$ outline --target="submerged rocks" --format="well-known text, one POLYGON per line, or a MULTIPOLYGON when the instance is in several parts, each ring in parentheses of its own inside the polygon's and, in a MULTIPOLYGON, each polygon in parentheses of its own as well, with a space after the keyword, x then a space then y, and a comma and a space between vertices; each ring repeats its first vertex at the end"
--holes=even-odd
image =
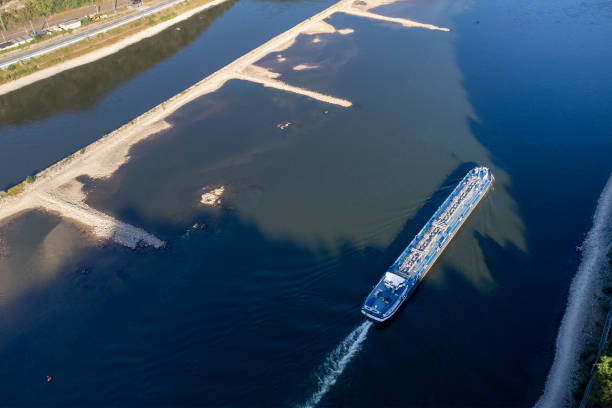
POLYGON ((288 128, 292 123, 288 121, 284 121, 276 125, 277 128, 281 130, 284 130, 288 128))

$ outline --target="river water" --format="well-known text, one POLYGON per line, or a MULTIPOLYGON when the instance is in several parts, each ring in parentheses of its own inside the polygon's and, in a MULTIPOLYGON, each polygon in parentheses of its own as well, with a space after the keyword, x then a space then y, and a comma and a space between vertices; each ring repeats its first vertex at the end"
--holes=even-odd
MULTIPOLYGON (((579 246, 590 226, 597 199, 612 170, 612 101, 611 5, 594 1, 408 1, 382 7, 377 12, 450 27, 451 33, 402 27, 341 14, 327 20, 337 28, 354 28, 353 34, 302 36, 287 50, 258 62, 282 74, 282 81, 353 101, 354 106, 347 109, 237 80, 183 107, 169 118, 172 127, 133 147, 130 161, 106 181, 83 179, 90 205, 154 233, 168 243, 165 249, 126 249, 113 244, 100 245, 71 222, 33 211, 0 228, 0 397, 7 405, 57 405, 354 406, 531 406, 540 396, 553 356, 556 333, 564 311, 569 285, 579 263, 579 246), (372 326, 364 322, 358 310, 371 287, 470 168, 478 164, 490 166, 497 179, 493 190, 474 212, 412 298, 388 324, 372 326), (225 186, 221 207, 208 208, 198 203, 203 190, 225 186), (319 65, 316 69, 294 71, 298 64, 319 65), (277 124, 291 122, 283 131, 277 124)), ((155 39, 104 60, 96 66, 85 66, 0 98, 0 185, 8 185, 78 149, 181 90, 265 40, 331 4, 327 2, 270 2, 240 0, 182 23, 182 29, 160 34, 173 44, 162 50, 155 39)))

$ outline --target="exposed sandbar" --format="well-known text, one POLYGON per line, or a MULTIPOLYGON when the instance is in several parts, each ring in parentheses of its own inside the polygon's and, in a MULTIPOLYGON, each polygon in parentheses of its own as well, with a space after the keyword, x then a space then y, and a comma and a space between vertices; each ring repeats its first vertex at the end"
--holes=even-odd
POLYGON ((320 67, 319 65, 300 64, 295 66, 292 69, 298 71, 312 69, 316 69, 320 67))
POLYGON ((314 23, 301 33, 307 35, 320 34, 332 34, 336 32, 336 28, 332 25, 322 20, 314 23))
POLYGON ((221 199, 226 187, 222 186, 217 188, 213 189, 202 194, 200 202, 205 205, 210 206, 216 206, 221 203, 221 199))
POLYGON ((390 17, 377 14, 368 11, 364 11, 356 8, 348 8, 345 10, 343 10, 344 13, 366 18, 396 23, 400 24, 405 27, 409 27, 422 28, 431 30, 450 31, 450 29, 433 25, 431 24, 422 23, 407 19, 394 17, 390 17))
POLYGON ((303 88, 298 87, 287 84, 281 81, 261 76, 256 76, 245 74, 238 74, 235 79, 239 79, 262 84, 266 87, 269 87, 306 96, 319 101, 337 105, 344 107, 351 107, 353 103, 347 100, 320 93, 303 88))
POLYGON ((135 144, 153 134, 168 127, 167 122, 152 123, 140 130, 137 126, 126 126, 91 144, 87 148, 40 172, 33 183, 26 184, 24 192, 14 197, 6 197, 0 200, 0 221, 26 211, 39 208, 76 221, 88 227, 95 236, 104 239, 111 239, 120 244, 133 248, 140 243, 158 248, 164 245, 163 241, 141 229, 122 222, 86 205, 81 183, 76 179, 83 174, 93 178, 107 178, 127 161, 129 149, 135 144))
POLYGON ((55 197, 49 193, 39 196, 41 206, 51 212, 57 213, 62 217, 74 220, 91 228, 94 235, 100 238, 112 240, 127 247, 134 248, 140 243, 158 248, 162 247, 165 243, 158 238, 142 229, 117 220, 110 216, 88 206, 79 200, 73 201, 69 201, 65 198, 59 197, 55 197))

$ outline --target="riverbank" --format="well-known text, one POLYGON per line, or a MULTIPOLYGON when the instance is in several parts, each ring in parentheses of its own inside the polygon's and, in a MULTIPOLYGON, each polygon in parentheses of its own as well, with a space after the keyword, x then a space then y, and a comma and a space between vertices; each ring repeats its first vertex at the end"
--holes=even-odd
POLYGON ((612 313, 609 312, 607 325, 602 340, 602 347, 600 357, 593 368, 594 373, 589 387, 585 393, 582 404, 587 407, 591 407, 608 406, 612 405, 612 341, 609 334, 612 330, 612 313))
POLYGON ((153 36, 170 27, 198 13, 227 1, 228 0, 190 0, 173 7, 140 19, 128 24, 127 28, 123 26, 98 35, 92 39, 86 39, 40 57, 21 62, 12 69, 0 71, 0 95, 6 94, 33 83, 70 69, 96 61, 144 39, 153 36))
POLYGON ((582 245, 582 259, 570 287, 567 307, 558 332, 554 361, 545 384, 544 392, 536 404, 536 408, 551 408, 576 405, 582 396, 582 390, 588 380, 587 376, 594 361, 589 361, 589 355, 597 352, 596 345, 599 341, 607 312, 605 299, 601 300, 610 282, 610 267, 607 256, 609 252, 612 239, 612 177, 610 177, 600 196, 593 219, 593 225, 582 245))
MULTIPOLYGON (((581 387, 576 391, 582 391, 582 397, 579 408, 608 406, 612 405, 612 342, 610 339, 610 333, 612 330, 612 285, 608 285, 603 292, 604 297, 607 302, 608 312, 603 321, 597 322, 604 326, 599 343, 596 347, 597 351, 596 356, 584 364, 585 371, 588 370, 588 377, 584 380, 589 382, 581 387)), ((612 276, 612 248, 608 254, 609 261, 608 270, 609 276, 612 276)))

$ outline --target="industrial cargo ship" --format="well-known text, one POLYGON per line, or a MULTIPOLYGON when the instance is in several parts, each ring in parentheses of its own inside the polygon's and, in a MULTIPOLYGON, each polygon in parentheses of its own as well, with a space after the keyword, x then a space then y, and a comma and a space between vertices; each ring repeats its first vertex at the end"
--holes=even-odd
POLYGON ((367 297, 361 310, 365 316, 377 322, 381 322, 387 320, 398 310, 400 306, 413 292, 470 214, 489 189, 494 179, 489 169, 485 167, 478 167, 473 169, 465 176, 403 252, 385 273, 367 297))

